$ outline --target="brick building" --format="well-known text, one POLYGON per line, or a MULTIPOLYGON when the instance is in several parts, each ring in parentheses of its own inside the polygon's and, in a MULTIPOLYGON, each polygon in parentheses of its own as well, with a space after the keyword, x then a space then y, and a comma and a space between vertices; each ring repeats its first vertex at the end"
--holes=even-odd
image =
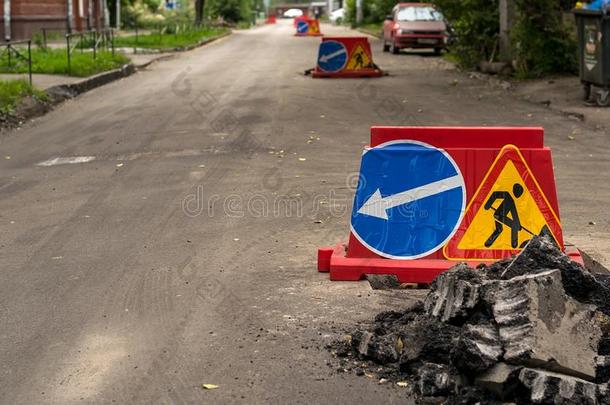
POLYGON ((0 28, 0 34, 5 39, 17 40, 30 38, 43 28, 53 29, 65 33, 69 28, 73 31, 81 31, 93 28, 101 29, 104 25, 104 19, 107 14, 105 10, 107 0, 0 0, 3 4, 0 8, 1 23, 0 28))

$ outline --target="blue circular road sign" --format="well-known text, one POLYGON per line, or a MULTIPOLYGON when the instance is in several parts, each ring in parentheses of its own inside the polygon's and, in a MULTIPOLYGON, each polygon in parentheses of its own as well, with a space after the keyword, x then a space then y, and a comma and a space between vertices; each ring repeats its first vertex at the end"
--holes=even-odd
POLYGON ((297 26, 297 32, 300 33, 307 33, 309 29, 309 25, 307 21, 298 21, 297 26))
POLYGON ((346 47, 340 42, 330 40, 330 41, 322 41, 319 48, 318 63, 319 68, 327 72, 337 72, 343 69, 347 62, 348 56, 346 47))
POLYGON ((459 168, 445 150, 417 141, 401 140, 388 142, 369 149, 363 154, 358 188, 356 192, 351 221, 351 230, 355 237, 370 250, 384 257, 395 259, 414 259, 426 256, 438 250, 454 235, 461 221, 464 211, 466 199, 464 180, 459 168))

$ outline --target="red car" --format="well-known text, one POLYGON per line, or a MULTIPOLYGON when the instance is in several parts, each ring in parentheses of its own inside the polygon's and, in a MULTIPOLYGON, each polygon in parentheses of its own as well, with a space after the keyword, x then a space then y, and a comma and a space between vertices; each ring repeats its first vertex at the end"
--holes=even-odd
POLYGON ((431 4, 423 3, 399 3, 392 9, 392 14, 387 16, 383 28, 383 48, 384 52, 390 51, 395 54, 399 53, 400 49, 407 48, 432 48, 437 55, 446 47, 448 39, 448 30, 442 14, 431 4))

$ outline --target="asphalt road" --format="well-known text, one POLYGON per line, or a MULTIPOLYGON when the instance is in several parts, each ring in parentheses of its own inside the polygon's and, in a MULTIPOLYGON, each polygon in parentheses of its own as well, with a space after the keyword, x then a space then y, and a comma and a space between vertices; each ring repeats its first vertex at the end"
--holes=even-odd
MULTIPOLYGON (((347 326, 369 319, 381 309, 403 308, 424 291, 372 291, 366 283, 333 283, 315 271, 316 248, 346 239, 355 171, 371 125, 544 125, 548 144, 553 147, 565 236, 603 261, 610 257, 607 202, 610 198, 607 132, 517 99, 501 88, 459 72, 440 58, 421 54, 381 55, 379 42, 373 40, 376 62, 393 74, 389 77, 367 80, 315 80, 301 73, 314 65, 318 39, 292 37, 292 26, 284 23, 236 33, 226 39, 153 65, 148 70, 96 90, 64 104, 45 117, 0 137, 0 404, 69 403, 409 403, 403 388, 377 384, 377 379, 337 373, 325 363, 330 358, 323 345, 341 335, 347 326), (217 384, 220 388, 206 392, 201 384, 217 384)), ((347 33, 342 29, 322 26, 327 33, 347 33)))

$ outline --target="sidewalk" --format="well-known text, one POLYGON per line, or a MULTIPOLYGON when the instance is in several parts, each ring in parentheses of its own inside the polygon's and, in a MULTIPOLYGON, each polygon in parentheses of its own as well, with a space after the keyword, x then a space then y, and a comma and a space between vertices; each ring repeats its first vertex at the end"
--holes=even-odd
POLYGON ((546 105, 549 109, 560 112, 564 115, 573 117, 582 121, 599 129, 605 128, 610 122, 610 108, 605 108, 594 106, 585 106, 584 103, 582 89, 579 78, 575 75, 535 80, 517 81, 511 81, 513 95, 519 98, 537 104, 546 105))

